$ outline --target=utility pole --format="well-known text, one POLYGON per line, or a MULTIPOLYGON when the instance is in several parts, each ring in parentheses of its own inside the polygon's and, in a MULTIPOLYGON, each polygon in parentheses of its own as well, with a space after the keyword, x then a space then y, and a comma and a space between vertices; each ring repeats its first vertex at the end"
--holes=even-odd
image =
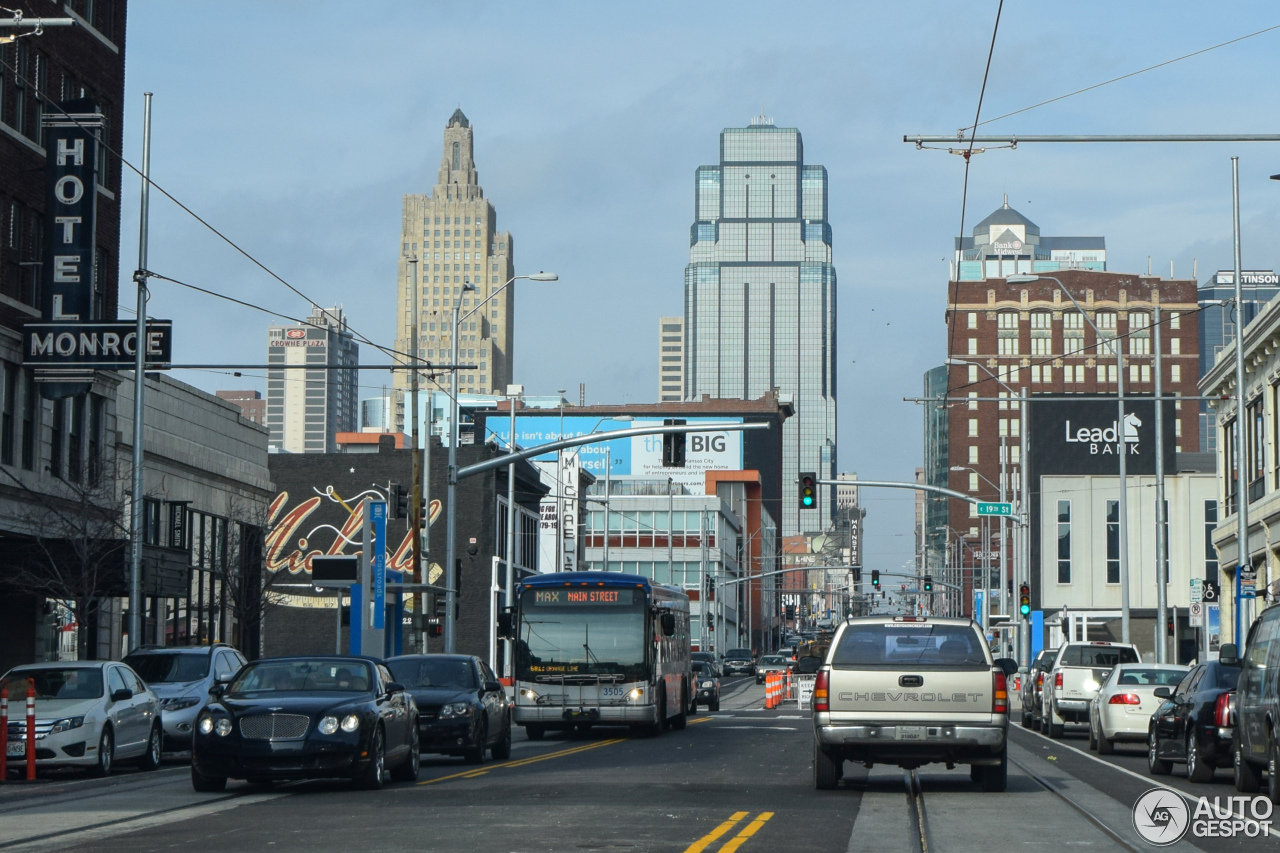
POLYGON ((133 651, 142 644, 142 548, 143 544, 144 482, 145 347, 146 331, 147 275, 149 223, 149 172, 152 92, 145 92, 144 97, 142 176, 140 204, 139 261, 134 277, 137 288, 137 307, 134 374, 134 413, 132 459, 131 534, 129 593, 129 650, 133 651))
MULTIPOLYGON (((421 294, 418 284, 416 255, 411 255, 407 260, 409 276, 408 290, 412 301, 411 338, 411 403, 412 479, 409 521, 412 533, 412 575, 415 583, 423 584, 427 581, 422 572, 422 481, 423 477, 420 436, 419 384, 419 353, 420 339, 419 310, 421 294)), ((424 620, 425 609, 423 600, 426 594, 425 589, 417 589, 414 594, 414 629, 425 654, 426 642, 424 620)), ((395 500, 395 496, 389 496, 389 500, 395 500)))
MULTIPOLYGON (((1161 344, 1161 308, 1157 304, 1153 309, 1155 357, 1155 411, 1154 415, 1156 476, 1155 483, 1157 619, 1157 631, 1155 647, 1157 655, 1157 663, 1168 663, 1168 646, 1166 634, 1167 604, 1167 561, 1165 489, 1164 466, 1163 398, 1161 344)), ((1174 639, 1175 663, 1176 659, 1177 640, 1176 635, 1174 639)))

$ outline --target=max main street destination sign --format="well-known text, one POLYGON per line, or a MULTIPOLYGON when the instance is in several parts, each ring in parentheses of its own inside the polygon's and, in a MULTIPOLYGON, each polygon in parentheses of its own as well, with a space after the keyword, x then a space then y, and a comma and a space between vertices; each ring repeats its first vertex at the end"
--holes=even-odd
MULTIPOLYGON (((24 329, 23 365, 47 369, 62 368, 78 372, 97 369, 132 369, 135 364, 136 323, 131 322, 65 322, 61 323, 27 323, 24 329)), ((165 320, 155 320, 147 322, 144 355, 146 369, 165 369, 171 363, 172 337, 172 322, 165 320)))

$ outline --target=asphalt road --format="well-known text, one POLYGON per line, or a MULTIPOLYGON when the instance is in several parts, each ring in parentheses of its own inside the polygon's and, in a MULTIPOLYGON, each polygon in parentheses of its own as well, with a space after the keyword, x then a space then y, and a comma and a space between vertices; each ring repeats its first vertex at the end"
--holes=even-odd
MULTIPOLYGON (((808 712, 791 707, 763 710, 763 689, 748 678, 725 681, 720 713, 698 715, 686 730, 643 739, 623 730, 602 729, 530 742, 518 732, 511 760, 470 767, 453 758, 425 756, 419 784, 393 784, 381 792, 355 792, 342 782, 307 782, 260 789, 233 782, 224 795, 195 795, 185 765, 172 765, 150 774, 125 769, 106 781, 61 774, 49 781, 0 786, 0 850, 156 850, 197 845, 210 853, 247 850, 314 851, 412 847, 437 851, 670 851, 676 853, 779 851, 920 851, 921 826, 928 850, 955 853, 1001 849, 1107 851, 1157 849, 1140 840, 1132 824, 1133 802, 1152 786, 1140 751, 1103 758, 1088 753, 1085 736, 1072 732, 1061 742, 1012 726, 1010 784, 1004 794, 984 794, 970 781, 967 769, 930 766, 918 771, 920 797, 908 795, 909 776, 897 768, 846 766, 846 778, 837 791, 815 791, 811 773, 812 731, 808 712)), ((1280 849, 1280 836, 1261 839, 1184 839, 1171 850, 1244 851, 1280 849)), ((1234 796, 1227 770, 1211 785, 1193 785, 1175 775, 1158 781, 1189 792, 1234 796)))

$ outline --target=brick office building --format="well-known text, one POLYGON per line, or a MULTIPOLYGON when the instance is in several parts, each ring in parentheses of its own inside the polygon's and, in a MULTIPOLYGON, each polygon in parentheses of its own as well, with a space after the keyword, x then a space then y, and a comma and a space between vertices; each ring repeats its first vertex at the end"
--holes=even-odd
MULTIPOLYGON (((1105 343, 1100 350, 1094 329, 1051 279, 1012 284, 1001 278, 950 282, 947 317, 947 447, 949 488, 986 500, 998 500, 1003 446, 1006 499, 1017 501, 1022 467, 1020 448, 1021 429, 1019 403, 1012 401, 1025 387, 1030 395, 1116 395, 1117 381, 1115 356, 1105 343)), ((1066 268, 1049 273, 1061 280, 1105 337, 1119 339, 1126 360, 1125 396, 1151 395, 1154 391, 1154 353, 1153 306, 1162 307, 1163 390, 1166 395, 1195 395, 1198 375, 1196 281, 1066 268)), ((965 613, 971 605, 972 570, 987 552, 992 568, 999 566, 998 523, 990 524, 990 540, 983 542, 983 527, 973 505, 950 500, 947 515, 948 565, 960 560, 964 590, 960 600, 965 613)), ((1175 403, 1174 452, 1196 452, 1199 445, 1196 403, 1175 403)), ((1033 570, 1033 594, 1039 583, 1033 570)))
MULTIPOLYGON (((60 512, 74 518, 77 504, 116 506, 104 493, 112 478, 111 450, 115 431, 116 374, 98 373, 89 393, 67 400, 42 400, 32 374, 22 368, 21 331, 25 323, 41 319, 43 246, 55 236, 44 223, 47 183, 42 117, 60 114, 51 103, 89 98, 104 115, 103 143, 96 161, 96 253, 93 262, 92 319, 116 319, 120 230, 121 163, 107 148, 119 151, 122 145, 126 17, 126 0, 76 0, 66 3, 26 0, 15 4, 26 17, 71 17, 74 26, 49 28, 36 37, 28 26, 4 31, 22 37, 0 48, 0 537, 7 545, 0 548, 0 640, 7 663, 57 656, 59 632, 66 628, 66 614, 39 592, 39 582, 19 582, 19 554, 38 537, 57 539, 56 518, 60 512)), ((95 634, 86 651, 91 657, 113 653, 105 626, 86 625, 95 634)), ((116 591, 110 584, 95 582, 97 592, 116 591)))

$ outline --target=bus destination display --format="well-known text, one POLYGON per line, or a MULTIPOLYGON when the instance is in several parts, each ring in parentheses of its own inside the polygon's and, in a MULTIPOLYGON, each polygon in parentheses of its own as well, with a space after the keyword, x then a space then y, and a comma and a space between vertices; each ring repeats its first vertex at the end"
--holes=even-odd
POLYGON ((560 606, 589 605, 593 606, 624 605, 633 605, 635 590, 631 589, 605 588, 579 588, 565 587, 553 589, 537 589, 524 599, 526 605, 532 604, 536 606, 560 606))

